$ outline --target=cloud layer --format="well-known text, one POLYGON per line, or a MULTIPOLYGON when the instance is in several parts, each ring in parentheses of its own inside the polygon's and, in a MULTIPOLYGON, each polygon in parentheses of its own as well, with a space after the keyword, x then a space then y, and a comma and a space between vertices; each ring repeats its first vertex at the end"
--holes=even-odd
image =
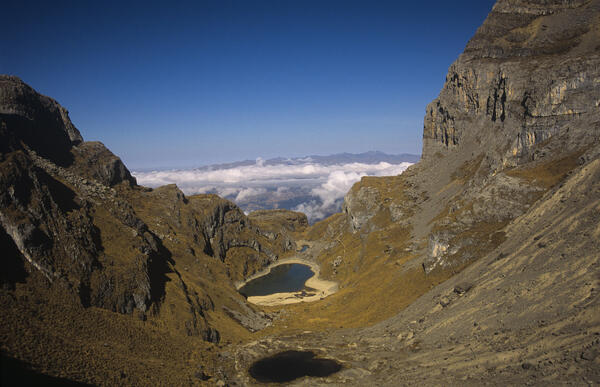
POLYGON ((316 163, 310 159, 295 164, 283 163, 277 164, 265 163, 263 159, 258 159, 255 164, 229 167, 204 168, 185 170, 173 170, 142 172, 132 172, 139 184, 152 187, 175 183, 188 195, 200 193, 216 193, 235 202, 246 211, 262 208, 287 208, 306 213, 311 221, 319 220, 340 210, 344 196, 355 182, 359 181, 362 176, 387 176, 400 174, 413 163, 404 162, 395 164, 380 162, 371 164, 355 162, 330 165, 316 163))

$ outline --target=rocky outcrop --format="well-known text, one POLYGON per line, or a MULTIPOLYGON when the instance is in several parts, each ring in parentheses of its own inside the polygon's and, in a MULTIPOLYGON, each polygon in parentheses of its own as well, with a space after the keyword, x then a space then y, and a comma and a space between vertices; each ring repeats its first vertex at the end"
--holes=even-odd
POLYGON ((135 186, 137 184, 135 179, 123 163, 121 159, 108 150, 101 142, 84 142, 73 148, 72 152, 75 156, 74 164, 71 168, 81 174, 85 174, 91 179, 93 179, 106 186, 114 186, 123 182, 131 186, 135 186))
POLYGON ((47 136, 46 139, 52 139, 52 137, 63 137, 59 134, 65 134, 72 145, 80 144, 83 140, 80 133, 70 120, 67 111, 53 99, 39 94, 16 76, 0 75, 0 114, 12 116, 18 116, 43 125, 45 133, 38 133, 38 135, 47 136))
POLYGON ((365 226, 371 218, 375 216, 381 205, 381 200, 379 192, 376 188, 367 186, 359 186, 357 185, 345 196, 342 210, 348 217, 350 226, 352 231, 355 232, 359 230, 365 226))
POLYGON ((577 165, 574 161, 578 156, 588 160, 593 154, 593 144, 600 142, 600 53, 596 42, 599 36, 595 21, 600 8, 598 1, 539 2, 523 1, 499 1, 456 62, 450 67, 445 84, 438 98, 427 107, 423 139, 423 161, 419 171, 443 181, 448 177, 463 184, 451 197, 438 196, 438 201, 451 200, 433 224, 428 257, 424 266, 429 273, 435 266, 468 261, 478 254, 468 253, 466 246, 480 244, 473 233, 484 228, 500 230, 507 222, 524 213, 541 194, 577 165), (433 241, 445 234, 445 240, 452 246, 442 254, 433 241))
POLYGON ((188 198, 174 185, 151 190, 139 187, 121 160, 99 142, 84 142, 63 108, 51 99, 40 95, 17 78, 2 76, 0 82, 0 243, 6 253, 1 260, 3 289, 14 289, 19 282, 31 288, 34 294, 58 301, 52 289, 64 289, 83 307, 94 306, 170 326, 173 332, 215 343, 221 340, 221 331, 208 323, 207 314, 214 313, 238 322, 256 320, 257 312, 244 305, 230 279, 238 280, 259 270, 276 259, 283 249, 258 232, 236 205, 213 195, 201 195, 188 198))
POLYGON ((168 279, 169 273, 179 274, 173 266, 172 254, 139 217, 126 194, 137 188, 134 179, 121 161, 99 142, 84 142, 63 108, 54 100, 40 95, 16 77, 1 76, 0 81, 0 225, 0 239, 7 254, 0 263, 4 272, 14 274, 14 278, 2 275, 2 285, 11 289, 19 282, 42 289, 66 289, 82 307, 94 306, 125 314, 157 315, 165 298, 167 281, 177 282, 181 300, 188 305, 178 317, 186 323, 182 329, 189 335, 200 336, 209 341, 219 341, 219 332, 207 324, 204 314, 207 309, 214 309, 209 297, 200 290, 189 288, 181 275, 168 279))
MULTIPOLYGON (((18 250, 33 270, 40 270, 50 283, 66 282, 78 296, 83 305, 94 305, 130 314, 135 307, 143 311, 153 302, 153 291, 150 279, 155 275, 153 261, 160 258, 156 244, 150 235, 133 237, 131 242, 140 247, 140 252, 127 269, 128 274, 124 277, 118 272, 112 272, 105 267, 107 261, 103 251, 101 230, 93 223, 93 204, 86 198, 77 194, 74 190, 34 164, 25 154, 19 152, 8 155, 1 167, 0 184, 2 188, 0 218, 3 231, 11 237, 18 250)), ((121 222, 123 227, 129 227, 121 222)))
POLYGON ((428 160, 439 154, 476 152, 484 149, 490 169, 497 171, 531 161, 535 156, 534 151, 551 138, 565 137, 566 152, 598 139, 598 131, 589 129, 598 125, 598 102, 600 98, 600 55, 597 45, 596 15, 600 7, 596 1, 579 1, 541 2, 523 0, 519 1, 499 1, 468 44, 464 52, 450 68, 441 95, 427 107, 425 119, 423 157, 428 160))
MULTIPOLYGON (((203 231, 207 242, 205 251, 210 255, 225 261, 228 250, 235 247, 248 247, 260 253, 262 249, 259 241, 255 238, 243 238, 244 230, 250 230, 250 226, 242 210, 233 203, 213 195, 205 197, 196 197, 194 202, 204 207, 208 215, 202 220, 203 231)), ((276 259, 275 255, 270 257, 276 259)))
POLYGON ((288 210, 278 209, 273 210, 265 210, 253 211, 248 215, 248 219, 256 226, 259 233, 272 241, 283 251, 295 250, 297 246, 294 238, 293 233, 304 231, 308 226, 308 220, 306 215, 302 213, 288 210))
POLYGON ((86 179, 71 174, 67 170, 39 157, 32 151, 28 153, 18 151, 3 155, 3 160, 0 167, 0 223, 5 233, 10 236, 21 255, 32 270, 40 270, 50 283, 64 282, 73 290, 84 306, 93 305, 129 314, 136 308, 143 312, 161 297, 161 277, 165 258, 161 253, 157 242, 127 204, 121 201, 106 187, 95 187, 82 182, 86 179), (122 267, 116 268, 111 264, 116 257, 106 253, 103 230, 95 216, 99 205, 103 206, 114 226, 127 231, 129 242, 135 250, 131 251, 131 260, 123 263, 122 267), (87 188, 79 190, 80 185, 87 188))
POLYGON ((278 259, 279 255, 285 251, 286 247, 264 235, 257 226, 250 221, 239 207, 229 201, 212 194, 198 195, 187 197, 174 185, 168 185, 146 192, 140 192, 141 198, 133 202, 137 210, 147 221, 154 233, 166 243, 186 242, 188 250, 218 259, 227 266, 230 278, 237 281, 252 274, 278 259))
POLYGON ((3 129, 0 133, 0 151, 5 152, 19 148, 22 142, 41 155, 61 165, 67 165, 73 160, 69 152, 72 146, 80 144, 83 140, 77 128, 71 123, 67 111, 54 100, 38 93, 15 76, 0 75, 0 112, 5 126, 10 126, 10 132, 3 129))
POLYGON ((80 133, 70 120, 68 115, 68 111, 51 98, 39 94, 17 77, 12 76, 0 75, 0 114, 2 121, 0 128, 0 151, 6 153, 21 149, 35 152, 38 156, 62 167, 69 167, 74 174, 85 176, 107 186, 113 186, 122 182, 132 185, 137 183, 120 159, 99 142, 84 142, 80 133))
POLYGON ((476 259, 502 240, 502 230, 510 221, 523 214, 548 189, 562 180, 569 171, 593 158, 600 139, 600 55, 597 42, 600 36, 597 26, 600 1, 555 1, 502 0, 497 3, 458 59, 450 66, 445 84, 438 97, 427 106, 424 123, 422 160, 404 174, 404 185, 396 188, 409 201, 385 203, 384 184, 366 179, 355 185, 345 198, 344 211, 351 231, 381 229, 389 224, 402 222, 412 227, 414 242, 425 257, 422 263, 426 273, 442 268, 454 270, 476 259), (382 222, 388 212, 394 216, 382 222))

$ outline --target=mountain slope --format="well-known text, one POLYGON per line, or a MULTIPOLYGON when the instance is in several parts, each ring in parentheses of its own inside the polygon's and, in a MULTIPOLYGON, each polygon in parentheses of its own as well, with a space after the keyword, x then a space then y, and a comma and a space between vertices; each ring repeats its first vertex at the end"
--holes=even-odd
POLYGON ((532 1, 511 2, 499 1, 456 62, 451 66, 440 96, 427 107, 424 128, 423 159, 398 177, 364 177, 345 197, 344 216, 331 217, 309 231, 307 238, 319 242, 320 250, 311 252, 323 267, 322 272, 339 281, 343 290, 332 297, 327 306, 313 304, 307 316, 317 315, 326 326, 356 326, 390 317, 433 286, 456 273, 505 242, 509 223, 526 212, 550 190, 583 165, 598 157, 600 136, 600 52, 598 47, 600 6, 598 1, 540 3, 532 1), (523 38, 517 42, 510 39, 516 34, 523 38), (339 256, 343 263, 334 267, 339 256), (388 294, 397 295, 390 301, 388 294))
POLYGON ((343 214, 333 216, 307 230, 305 237, 314 244, 311 253, 322 265, 321 273, 340 282, 340 291, 319 303, 289 307, 288 330, 272 330, 278 334, 239 348, 231 374, 248 384, 253 380, 239 375, 253 360, 278 350, 297 348, 318 348, 317 353, 343 361, 347 370, 322 381, 360 385, 555 383, 599 381, 598 267, 600 127, 600 1, 552 1, 500 0, 450 70, 440 96, 426 108, 422 160, 398 177, 364 178, 346 195, 343 214), (328 333, 300 333, 306 330, 324 330, 328 333))
MULTIPOLYGON (((0 244, 4 253, 0 262, 2 269, 2 355, 22 360, 52 375, 100 383, 108 376, 96 364, 98 358, 114 357, 106 363, 110 374, 119 374, 123 362, 133 370, 148 367, 152 362, 161 361, 225 340, 246 336, 270 323, 268 317, 245 304, 232 283, 261 269, 295 246, 289 234, 285 243, 268 238, 232 203, 212 195, 186 196, 173 185, 154 190, 139 187, 121 160, 98 142, 85 142, 68 117, 67 111, 51 98, 40 95, 16 77, 0 76, 0 244), (151 348, 161 342, 170 349, 159 353, 151 348), (89 331, 97 331, 97 338, 89 338, 89 331), (67 364, 73 361, 80 365, 74 368, 67 364), (105 341, 106 346, 98 344, 98 337, 105 341), (55 346, 65 347, 59 351, 50 350, 55 346), (87 368, 86 375, 77 373, 87 368), (119 354, 128 358, 119 360, 119 354)), ((172 371, 145 376, 145 371, 133 372, 131 383, 163 377, 172 378, 172 371)), ((186 378, 195 373, 189 368, 186 378)))
MULTIPOLYGON (((550 385, 558 384, 593 385, 600 381, 600 299, 598 290, 600 266, 600 159, 596 158, 570 175, 563 183, 546 193, 527 213, 511 222, 506 228, 506 240, 460 273, 427 292, 393 317, 367 328, 330 330, 322 333, 301 331, 270 337, 241 346, 235 355, 236 365, 230 372, 231 378, 245 384, 252 384, 251 378, 241 376, 252 361, 266 354, 293 348, 315 348, 319 354, 342 361, 345 371, 322 380, 323 384, 377 385, 507 385, 523 384, 550 385)), ((388 298, 402 295, 389 293, 388 298)))

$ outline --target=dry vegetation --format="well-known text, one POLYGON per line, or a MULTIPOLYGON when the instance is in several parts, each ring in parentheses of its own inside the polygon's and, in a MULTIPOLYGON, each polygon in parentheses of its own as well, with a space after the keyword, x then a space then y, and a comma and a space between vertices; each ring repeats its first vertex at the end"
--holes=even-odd
POLYGON ((507 175, 521 178, 532 184, 538 185, 546 189, 549 189, 564 179, 568 173, 578 166, 577 162, 579 158, 587 149, 585 148, 560 158, 547 161, 543 161, 532 166, 526 166, 518 168, 515 168, 506 172, 507 175))
POLYGON ((444 271, 426 275, 420 266, 414 267, 405 264, 417 257, 409 247, 411 233, 410 226, 402 225, 391 220, 389 205, 402 205, 406 217, 412 215, 405 189, 409 186, 404 175, 394 177, 365 177, 353 187, 351 191, 356 191, 361 187, 368 186, 376 189, 379 197, 378 202, 384 204, 378 212, 368 221, 375 229, 369 233, 351 232, 345 214, 337 214, 312 226, 298 237, 318 244, 323 247, 316 258, 321 266, 321 273, 325 278, 337 281, 340 285, 340 291, 318 302, 292 305, 277 308, 272 306, 268 311, 286 310, 286 318, 263 333, 268 334, 291 331, 314 330, 368 326, 395 314, 433 286, 448 278, 452 273, 444 271), (342 262, 334 267, 336 260, 342 262))
POLYGON ((123 315, 95 307, 85 308, 76 305, 69 292, 54 288, 43 289, 32 287, 32 280, 25 284, 18 284, 13 295, 1 293, 0 300, 4 316, 0 331, 3 352, 18 354, 19 359, 34 365, 37 372, 70 379, 87 381, 96 384, 116 384, 125 385, 148 384, 161 385, 178 384, 195 380, 194 374, 198 368, 198 364, 207 363, 211 355, 210 346, 198 337, 187 337, 167 326, 160 326, 152 320, 143 321, 133 316, 123 315))

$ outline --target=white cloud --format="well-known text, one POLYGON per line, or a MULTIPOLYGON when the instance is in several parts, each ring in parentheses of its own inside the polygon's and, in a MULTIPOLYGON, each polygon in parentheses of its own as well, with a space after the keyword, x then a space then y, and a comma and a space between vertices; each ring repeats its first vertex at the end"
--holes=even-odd
POLYGON ((329 206, 337 199, 344 196, 355 182, 359 181, 362 176, 366 175, 366 173, 348 172, 338 170, 329 174, 327 181, 311 191, 316 196, 320 198, 324 206, 329 206))
POLYGON ((216 191, 217 189, 217 187, 213 186, 199 186, 195 187, 191 187, 196 193, 203 194, 216 191))
POLYGON ((264 188, 243 188, 237 195, 235 199, 236 202, 240 202, 250 197, 258 196, 258 195, 266 193, 268 191, 264 188))
POLYGON ((382 176, 397 175, 403 172, 411 163, 406 162, 395 164, 380 162, 376 164, 352 163, 329 165, 319 164, 308 158, 293 164, 286 163, 272 164, 265 161, 258 157, 255 164, 216 169, 206 168, 187 170, 175 170, 144 172, 132 172, 139 184, 152 187, 175 183, 187 194, 215 192, 221 196, 237 202, 242 202, 252 197, 269 193, 276 199, 289 199, 291 193, 301 191, 313 197, 295 205, 294 210, 305 212, 310 220, 316 220, 339 210, 344 196, 355 182, 359 181, 362 176, 382 176))
POLYGON ((312 220, 319 220, 335 212, 339 211, 344 197, 349 190, 361 177, 369 175, 376 176, 388 176, 397 175, 403 172, 411 163, 392 164, 381 162, 381 163, 365 166, 367 165, 357 163, 347 164, 342 168, 334 169, 328 176, 325 182, 311 190, 312 194, 320 199, 320 201, 314 200, 297 205, 294 210, 303 212, 312 220))
MULTIPOLYGON (((324 207, 322 203, 319 203, 315 200, 310 200, 312 201, 302 203, 293 208, 294 212, 295 211, 301 212, 307 215, 308 219, 312 222, 323 219, 328 215, 332 213, 328 208, 324 207)), ((336 212, 334 208, 334 212, 336 212)))
MULTIPOLYGON (((240 193, 241 189, 240 188, 232 187, 215 187, 215 191, 217 192, 219 196, 225 197, 236 196, 240 193)), ((194 193, 193 191, 189 193, 194 193)))
POLYGON ((193 184, 198 187, 214 184, 222 185, 224 183, 232 184, 236 183, 241 184, 256 182, 270 182, 303 179, 321 179, 339 170, 346 173, 353 172, 364 175, 375 175, 379 176, 397 174, 404 170, 410 163, 391 164, 384 162, 376 164, 354 163, 331 165, 322 165, 309 162, 295 165, 280 164, 264 165, 264 161, 256 164, 229 168, 210 170, 204 169, 182 170, 174 170, 143 172, 132 172, 140 184, 153 187, 175 183, 181 186, 189 186, 193 184))

